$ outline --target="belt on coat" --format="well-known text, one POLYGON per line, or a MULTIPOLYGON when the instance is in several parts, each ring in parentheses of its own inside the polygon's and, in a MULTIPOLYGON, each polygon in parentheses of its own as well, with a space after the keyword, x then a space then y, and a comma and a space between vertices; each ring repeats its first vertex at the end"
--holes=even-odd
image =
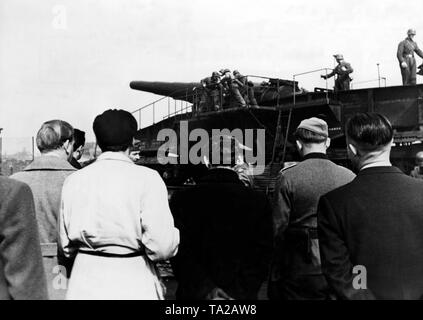
POLYGON ((88 250, 79 249, 78 253, 96 256, 114 258, 129 258, 141 256, 145 255, 145 252, 143 251, 138 251, 126 254, 118 254, 105 252, 88 250))

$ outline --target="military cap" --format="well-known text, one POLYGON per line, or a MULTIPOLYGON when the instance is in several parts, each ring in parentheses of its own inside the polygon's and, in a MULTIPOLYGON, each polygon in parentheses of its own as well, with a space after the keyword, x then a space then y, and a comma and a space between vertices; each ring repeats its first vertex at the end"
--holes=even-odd
POLYGON ((410 29, 407 31, 407 35, 416 35, 416 30, 414 29, 410 29))
POLYGON ((231 71, 228 69, 221 69, 220 72, 222 75, 223 75, 227 73, 231 71))
POLYGON ((336 57, 334 58, 337 59, 343 60, 344 58, 342 54, 336 54, 332 56, 336 57))
POLYGON ((215 72, 212 73, 212 77, 215 77, 220 76, 220 73, 215 71, 215 72))
POLYGON ((126 146, 124 145, 131 146, 134 135, 137 131, 137 122, 133 115, 129 112, 124 110, 110 109, 95 118, 93 125, 93 129, 99 145, 102 150, 105 147, 126 146))
POLYGON ((327 123, 323 120, 315 117, 311 117, 313 118, 306 119, 302 121, 301 122, 297 129, 301 129, 299 128, 305 129, 325 137, 329 137, 328 131, 328 127, 327 123))

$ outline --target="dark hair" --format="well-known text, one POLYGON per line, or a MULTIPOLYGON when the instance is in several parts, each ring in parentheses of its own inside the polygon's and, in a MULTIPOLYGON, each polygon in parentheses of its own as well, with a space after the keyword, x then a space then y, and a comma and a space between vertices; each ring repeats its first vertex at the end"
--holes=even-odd
POLYGON ((72 126, 68 123, 64 121, 60 120, 53 120, 43 123, 43 124, 37 133, 36 139, 36 143, 39 150, 42 153, 58 149, 68 140, 71 141, 73 140, 74 130, 72 126))
POLYGON ((96 117, 93 124, 93 128, 99 147, 103 152, 110 151, 115 152, 127 150, 132 145, 134 136, 137 131, 137 122, 133 115, 129 112, 124 110, 109 109, 96 117))
POLYGON ((302 142, 307 144, 312 143, 322 143, 326 141, 327 137, 323 135, 319 134, 303 128, 298 128, 294 133, 294 137, 298 140, 302 141, 302 142))
POLYGON ((74 142, 73 147, 74 145, 74 150, 78 149, 80 146, 84 146, 85 144, 85 132, 75 128, 74 131, 74 142))
POLYGON ((370 151, 376 150, 381 147, 385 146, 391 142, 393 137, 393 129, 388 119, 382 115, 377 113, 357 113, 346 122, 346 133, 347 137, 357 143, 359 148, 363 150, 370 151))

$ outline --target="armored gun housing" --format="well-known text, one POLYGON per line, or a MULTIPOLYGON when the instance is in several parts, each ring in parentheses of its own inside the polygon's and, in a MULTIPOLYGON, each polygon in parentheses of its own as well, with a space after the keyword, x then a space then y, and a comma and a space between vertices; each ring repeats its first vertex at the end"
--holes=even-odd
POLYGON ((211 129, 265 129, 265 145, 254 146, 265 150, 266 166, 264 172, 254 177, 255 187, 271 191, 278 172, 288 162, 300 160, 293 138, 293 132, 303 119, 311 117, 320 117, 328 123, 330 137, 332 141, 328 153, 329 158, 338 163, 348 167, 350 163, 347 157, 344 127, 347 119, 358 112, 377 112, 386 116, 392 123, 395 133, 391 158, 392 162, 407 174, 413 169, 415 154, 423 149, 423 85, 359 89, 340 92, 316 88, 313 93, 298 89, 298 83, 280 79, 272 79, 266 84, 254 84, 254 92, 259 108, 240 108, 230 103, 222 111, 198 112, 198 96, 195 92, 201 83, 177 83, 134 81, 130 84, 132 89, 154 93, 189 102, 192 106, 191 111, 172 115, 148 127, 139 130, 136 137, 140 141, 139 146, 141 157, 138 163, 152 167, 160 172, 169 186, 183 185, 189 178, 194 180, 202 175, 205 169, 204 165, 182 164, 178 156, 178 149, 175 153, 178 163, 163 165, 158 162, 157 152, 163 141, 157 141, 157 133, 165 127, 180 132, 182 123, 187 123, 189 132, 197 128, 205 129, 211 136, 211 129))

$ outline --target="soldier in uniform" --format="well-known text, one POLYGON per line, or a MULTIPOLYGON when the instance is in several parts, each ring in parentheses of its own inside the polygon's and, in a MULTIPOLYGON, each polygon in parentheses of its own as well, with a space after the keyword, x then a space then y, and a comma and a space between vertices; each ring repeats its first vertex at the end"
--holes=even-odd
POLYGON ((254 108, 258 108, 257 102, 254 95, 254 90, 253 85, 251 81, 248 81, 247 77, 242 75, 238 70, 234 70, 233 73, 234 78, 238 80, 242 85, 240 88, 240 92, 243 97, 245 101, 248 101, 249 105, 254 108))
POLYGON ((416 164, 415 168, 411 171, 410 176, 415 178, 422 179, 423 179, 423 151, 421 151, 416 154, 416 164))
POLYGON ((353 180, 355 176, 351 171, 332 162, 326 157, 326 151, 330 144, 330 140, 328 136, 328 127, 325 121, 317 118, 302 120, 295 133, 297 149, 303 158, 302 162, 282 170, 276 184, 273 205, 273 217, 275 234, 275 248, 268 289, 270 300, 281 300, 326 299, 330 298, 329 289, 321 268, 317 230, 317 209, 319 198, 326 193, 353 180))
POLYGON ((403 85, 416 85, 416 61, 414 56, 414 52, 422 58, 423 58, 423 52, 418 48, 417 44, 413 39, 417 32, 413 29, 409 29, 407 33, 407 38, 399 43, 398 48, 397 55, 400 65, 402 77, 403 85))
POLYGON ((229 69, 221 69, 220 72, 222 76, 222 83, 226 91, 229 92, 230 97, 240 106, 242 107, 246 107, 246 103, 243 97, 240 92, 240 88, 244 87, 243 86, 243 83, 234 77, 229 69))
POLYGON ((343 55, 341 54, 336 54, 334 56, 338 64, 332 72, 326 75, 322 75, 320 76, 324 79, 332 78, 335 74, 337 77, 335 81, 335 85, 334 90, 335 92, 340 91, 350 90, 350 84, 351 80, 350 75, 353 71, 353 69, 349 63, 345 61, 343 55))
POLYGON ((220 74, 217 72, 213 72, 211 77, 206 78, 201 80, 201 82, 203 89, 202 95, 200 103, 200 111, 204 112, 210 110, 218 111, 220 108, 220 99, 222 91, 222 86, 220 78, 220 74), (212 107, 208 109, 209 101, 211 100, 212 107))

